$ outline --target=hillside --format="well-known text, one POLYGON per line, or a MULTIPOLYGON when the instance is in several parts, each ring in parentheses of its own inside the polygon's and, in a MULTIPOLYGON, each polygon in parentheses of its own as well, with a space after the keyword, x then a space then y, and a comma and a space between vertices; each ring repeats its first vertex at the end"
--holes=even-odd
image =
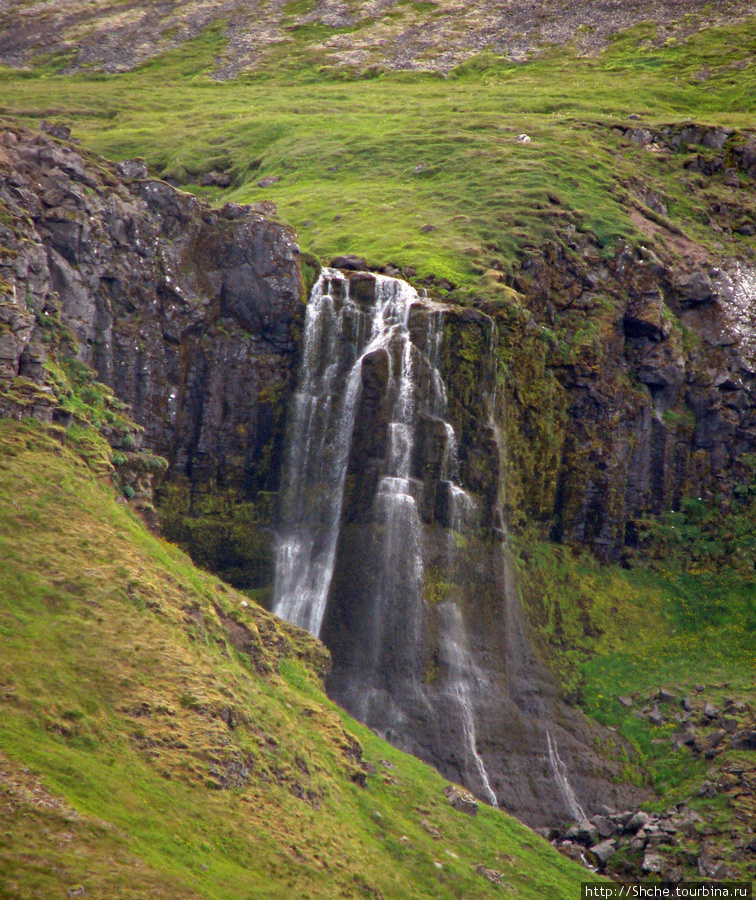
POLYGON ((756 15, 741 2, 362 3, 40 4, 0 0, 0 408, 5 505, 1 635, 8 648, 1 776, 37 827, 5 829, 13 892, 30 897, 64 878, 92 894, 117 889, 203 896, 484 896, 495 869, 516 894, 567 895, 583 876, 528 831, 483 804, 475 820, 450 809, 439 776, 395 748, 409 749, 485 800, 519 815, 576 860, 608 838, 604 870, 615 877, 750 878, 756 870, 754 669, 756 532, 756 15), (317 632, 331 651, 262 609, 282 609, 278 580, 287 551, 323 541, 286 513, 295 499, 329 525, 330 556, 294 584, 323 586, 317 632), (89 886, 77 860, 92 845, 103 862, 89 886), (201 565, 143 531, 128 505, 201 565), (299 480, 294 433, 299 447, 323 451, 299 480), (394 744, 393 749, 325 698, 326 691, 394 744), (76 849, 37 843, 45 828, 76 849), (145 884, 132 886, 125 872, 137 859, 145 884), (337 489, 332 511, 316 501, 337 489), (319 313, 304 302, 315 284, 319 313))
POLYGON ((90 897, 407 897, 501 896, 498 878, 518 897, 571 897, 586 873, 516 821, 482 805, 475 819, 453 809, 442 792, 446 784, 433 770, 387 745, 327 701, 320 682, 329 660, 321 644, 261 611, 223 583, 196 570, 179 550, 158 540, 65 443, 64 435, 43 426, 5 422, 0 425, 0 624, 1 658, 0 775, 1 807, 0 896, 22 898, 85 894, 90 897))

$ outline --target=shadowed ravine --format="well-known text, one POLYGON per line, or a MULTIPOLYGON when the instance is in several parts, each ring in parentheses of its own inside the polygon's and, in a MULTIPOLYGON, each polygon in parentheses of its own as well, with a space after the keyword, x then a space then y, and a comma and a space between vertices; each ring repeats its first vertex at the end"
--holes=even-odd
MULTIPOLYGON (((274 612, 322 638, 334 656, 328 691, 345 708, 396 745, 427 760, 494 806, 503 805, 534 825, 574 817, 607 793, 595 784, 596 761, 578 717, 561 704, 528 639, 500 522, 500 500, 494 503, 496 515, 483 513, 485 504, 461 483, 457 433, 447 417, 447 393, 439 365, 446 316, 455 313, 419 296, 412 287, 399 279, 325 269, 313 290, 307 311, 301 369, 289 422, 277 546, 274 612)), ((494 391, 490 392, 489 465, 499 472, 502 457, 494 391)))

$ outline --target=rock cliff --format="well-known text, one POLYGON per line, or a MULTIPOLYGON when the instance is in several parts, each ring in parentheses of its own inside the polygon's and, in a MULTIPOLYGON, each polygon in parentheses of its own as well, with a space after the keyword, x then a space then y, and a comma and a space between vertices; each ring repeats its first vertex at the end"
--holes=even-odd
POLYGON ((99 380, 113 389, 143 428, 143 444, 170 461, 172 517, 164 517, 169 536, 183 538, 201 559, 220 569, 246 566, 241 583, 254 567, 262 581, 270 577, 266 541, 256 535, 257 516, 247 518, 248 533, 242 546, 225 546, 221 554, 226 517, 219 515, 198 537, 181 530, 184 519, 209 489, 240 503, 276 489, 287 396, 296 366, 299 328, 304 308, 304 290, 294 233, 248 207, 231 204, 216 212, 193 198, 149 177, 140 160, 112 165, 66 140, 66 132, 53 127, 49 135, 6 129, 0 138, 0 311, 0 381, 18 395, 26 392, 40 417, 61 419, 63 413, 54 410, 54 385, 45 366, 60 324, 68 340, 59 355, 72 357, 94 369, 99 380))

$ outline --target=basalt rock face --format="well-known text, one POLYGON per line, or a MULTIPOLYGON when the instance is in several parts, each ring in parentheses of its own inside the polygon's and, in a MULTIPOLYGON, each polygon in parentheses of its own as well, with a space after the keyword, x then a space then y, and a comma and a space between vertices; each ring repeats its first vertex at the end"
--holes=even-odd
MULTIPOLYGON (((591 250, 570 259, 559 249, 526 263, 529 308, 545 335, 540 373, 553 390, 553 453, 544 470, 518 468, 528 485, 521 489, 539 504, 530 510, 551 528, 552 538, 589 546, 602 557, 618 558, 626 545, 635 545, 640 517, 678 507, 683 499, 727 497, 748 478, 748 458, 756 449, 756 365, 753 305, 756 294, 756 268, 732 261, 717 265, 706 260, 667 264, 652 253, 626 246, 606 263, 591 256, 591 250)), ((515 422, 533 408, 519 402, 517 385, 512 392, 515 422)), ((514 518, 528 512, 527 500, 522 511, 511 510, 514 518)))
POLYGON ((656 130, 637 127, 621 129, 623 140, 642 144, 658 155, 675 154, 707 208, 713 246, 697 244, 665 219, 664 197, 638 184, 628 184, 627 203, 636 227, 647 236, 646 247, 620 243, 611 256, 573 229, 561 246, 550 245, 524 259, 512 282, 522 299, 518 310, 494 311, 505 339, 499 350, 508 367, 506 437, 509 458, 507 520, 539 522, 554 539, 588 546, 601 556, 616 559, 636 543, 641 517, 679 506, 684 498, 728 498, 736 487, 750 480, 749 457, 756 449, 756 252, 750 232, 756 217, 756 137, 694 125, 656 130), (717 234, 742 235, 740 258, 728 258, 714 249, 717 234))
MULTIPOLYGON (((213 212, 195 198, 149 178, 142 161, 111 164, 58 137, 6 129, 0 140, 0 287, 3 293, 0 333, 0 375, 7 383, 20 377, 46 388, 47 321, 57 317, 72 338, 67 352, 96 369, 97 377, 130 406, 135 419, 144 427, 144 445, 169 459, 169 532, 179 529, 195 498, 209 490, 225 492, 236 501, 254 501, 259 493, 275 490, 287 395, 295 366, 304 293, 294 233, 240 205, 213 212)), ((264 537, 254 547, 256 569, 264 574, 268 553, 264 537)), ((246 516, 253 531, 260 516, 246 516)))

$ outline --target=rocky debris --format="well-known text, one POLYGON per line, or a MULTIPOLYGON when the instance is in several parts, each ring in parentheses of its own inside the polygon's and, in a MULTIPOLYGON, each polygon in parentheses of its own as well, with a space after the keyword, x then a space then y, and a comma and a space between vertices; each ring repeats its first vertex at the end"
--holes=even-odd
POLYGON ((664 719, 658 707, 654 706, 648 716, 648 719, 651 724, 656 727, 661 727, 664 723, 664 719))
MULTIPOLYGON (((751 854, 756 852, 756 841, 752 836, 752 824, 756 815, 756 771, 746 763, 730 761, 710 765, 706 780, 698 787, 690 801, 697 809, 683 802, 659 814, 636 809, 620 813, 605 811, 569 828, 552 830, 551 841, 562 853, 577 861, 594 865, 601 872, 621 880, 660 876, 665 881, 693 880, 698 877, 723 879, 727 877, 735 879, 743 874, 737 866, 750 865, 751 854), (722 829, 722 808, 731 810, 730 824, 722 829)), ((720 746, 724 741, 724 729, 710 729, 706 737, 715 737, 720 746)), ((724 705, 734 709, 735 700, 724 705)))
POLYGON ((633 707, 633 702, 631 698, 627 696, 618 696, 617 699, 620 704, 624 707, 629 709, 633 707))
POLYGON ((443 837, 441 831, 431 824, 427 818, 421 820, 420 824, 433 838, 439 839, 443 837))
POLYGON ((464 813, 473 817, 477 815, 478 811, 478 803, 474 796, 464 789, 460 787, 450 785, 444 789, 444 794, 447 798, 451 806, 456 810, 464 813))
POLYGON ((475 871, 491 883, 497 885, 504 885, 504 874, 497 870, 486 868, 483 864, 479 864, 475 867, 475 871))

